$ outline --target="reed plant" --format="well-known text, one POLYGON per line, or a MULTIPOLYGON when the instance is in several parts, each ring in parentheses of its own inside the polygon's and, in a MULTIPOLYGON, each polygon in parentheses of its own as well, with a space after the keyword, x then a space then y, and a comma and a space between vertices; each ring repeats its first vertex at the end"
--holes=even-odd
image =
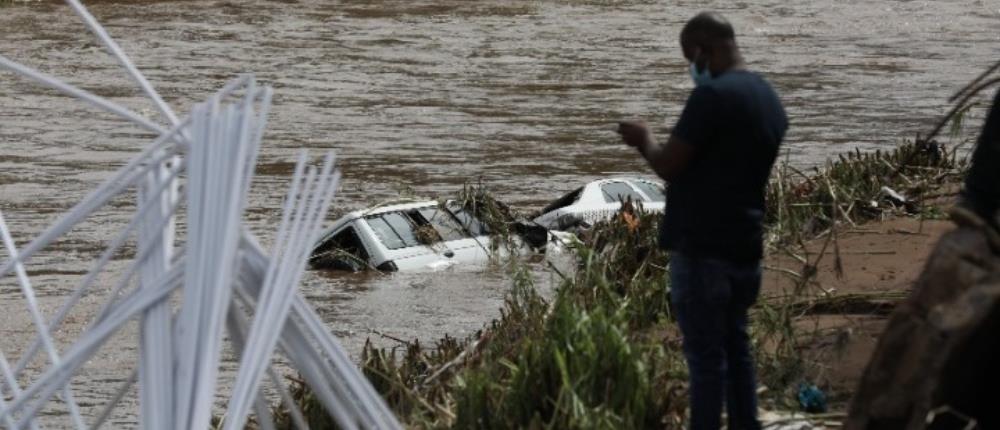
POLYGON ((843 154, 821 167, 816 167, 808 174, 796 168, 786 161, 776 166, 766 197, 767 206, 765 222, 768 226, 770 247, 779 247, 811 239, 839 223, 853 225, 901 214, 920 214, 927 197, 957 183, 963 175, 967 164, 956 149, 933 142, 916 140, 896 146, 893 150, 864 153, 856 151, 843 154))

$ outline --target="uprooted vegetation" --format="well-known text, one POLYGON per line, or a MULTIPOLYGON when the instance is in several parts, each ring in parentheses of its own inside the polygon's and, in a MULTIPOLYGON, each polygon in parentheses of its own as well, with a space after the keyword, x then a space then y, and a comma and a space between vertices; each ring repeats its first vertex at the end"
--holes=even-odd
POLYGON ((517 227, 522 216, 509 206, 496 198, 481 181, 475 184, 466 183, 463 187, 455 201, 457 205, 469 213, 482 223, 486 231, 493 239, 491 243, 492 251, 497 251, 501 246, 512 252, 516 252, 517 248, 515 239, 519 231, 517 227))
POLYGON ((787 163, 782 163, 775 168, 773 179, 767 193, 766 223, 769 227, 771 241, 778 245, 813 238, 840 222, 852 225, 902 214, 925 214, 933 208, 924 205, 945 194, 959 182, 966 167, 956 150, 931 142, 907 142, 891 151, 869 153, 851 152, 807 174, 787 163))
MULTIPOLYGON (((422 428, 681 428, 685 417, 687 376, 678 333, 671 315, 666 277, 668 256, 655 245, 658 217, 628 207, 611 220, 597 224, 582 236, 575 250, 576 269, 571 273, 554 272, 563 279, 550 298, 540 296, 523 264, 512 264, 514 286, 503 307, 500 317, 466 340, 447 337, 427 346, 415 341, 389 349, 367 343, 360 366, 407 427, 422 428)), ((887 153, 845 155, 808 175, 784 163, 778 166, 768 194, 769 252, 803 252, 800 246, 808 239, 823 238, 836 253, 836 225, 850 225, 895 215, 930 215, 932 202, 958 182, 965 165, 952 150, 925 143, 907 143, 887 153)), ((810 376, 811 366, 800 351, 812 334, 797 331, 794 321, 807 313, 834 312, 845 305, 863 309, 872 302, 865 297, 808 294, 800 287, 793 296, 763 297, 752 312, 752 334, 761 386, 766 386, 765 403, 777 408, 796 408, 795 389, 810 376)), ((794 274, 804 287, 814 273, 820 255, 805 256, 802 272, 794 274)), ((322 414, 311 414, 313 428, 332 428, 333 424, 322 414)), ((313 411, 320 406, 302 394, 303 407, 313 411)), ((497 201, 480 195, 470 201, 497 201)), ((885 311, 874 304, 872 313, 885 311)), ((502 211, 500 204, 488 211, 502 211)))
POLYGON ((506 251, 508 256, 517 255, 523 244, 533 249, 544 249, 549 239, 549 230, 532 222, 527 220, 528 216, 520 212, 498 199, 481 180, 480 181, 474 184, 470 183, 465 184, 454 204, 471 214, 484 226, 486 231, 492 238, 491 245, 496 251, 502 248, 506 251))

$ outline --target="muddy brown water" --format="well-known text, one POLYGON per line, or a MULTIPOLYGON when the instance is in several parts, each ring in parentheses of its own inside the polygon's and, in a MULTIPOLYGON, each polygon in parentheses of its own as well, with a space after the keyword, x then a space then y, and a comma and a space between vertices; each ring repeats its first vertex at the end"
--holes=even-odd
MULTIPOLYGON (((649 175, 641 161, 610 132, 619 118, 645 118, 662 130, 677 115, 691 84, 675 40, 683 21, 702 9, 719 9, 733 21, 749 64, 769 77, 786 103, 792 126, 785 143, 786 157, 798 165, 814 165, 843 150, 886 148, 923 130, 944 110, 944 99, 1000 54, 1000 1, 774 1, 435 1, 334 2, 264 1, 93 2, 92 10, 174 108, 183 113, 238 72, 255 72, 276 94, 247 217, 254 232, 269 241, 297 148, 337 151, 346 178, 336 206, 338 210, 356 209, 407 194, 448 197, 468 181, 483 180, 502 198, 523 209, 533 209, 587 181, 609 175, 649 175)), ((150 137, 122 121, 6 73, 0 73, 0 207, 22 245, 148 142, 150 137)), ((357 354, 367 336, 392 346, 373 331, 399 338, 429 341, 446 334, 467 336, 496 314, 511 281, 502 268, 484 271, 402 275, 309 273, 303 289, 352 353, 357 354)), ((0 53, 153 116, 154 110, 77 19, 60 3, 37 2, 0 5, 0 53)), ((31 261, 28 267, 44 308, 50 313, 72 288, 107 238, 126 223, 133 204, 124 196, 31 261)), ((134 329, 125 331, 73 381, 87 416, 93 416, 125 376, 136 354, 134 329)), ((16 358, 33 331, 14 282, 9 276, 0 282, 2 347, 8 358, 16 358)), ((64 346, 77 334, 104 296, 99 288, 58 336, 64 346)), ((114 413, 115 427, 136 425, 134 402, 114 413)), ((117 260, 100 284, 106 289, 125 263, 117 260)), ((47 411, 52 424, 65 423, 61 407, 47 411)), ((541 285, 551 284, 546 273, 537 271, 541 285)))

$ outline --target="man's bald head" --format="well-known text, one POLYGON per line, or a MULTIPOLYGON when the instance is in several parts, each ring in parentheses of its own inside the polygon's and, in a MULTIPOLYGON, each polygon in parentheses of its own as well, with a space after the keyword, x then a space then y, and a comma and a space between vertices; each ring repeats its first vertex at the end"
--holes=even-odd
POLYGON ((735 48, 735 33, 731 24, 719 14, 714 12, 702 12, 688 21, 682 30, 680 39, 684 55, 689 61, 693 61, 697 51, 713 54, 720 50, 727 50, 735 48))

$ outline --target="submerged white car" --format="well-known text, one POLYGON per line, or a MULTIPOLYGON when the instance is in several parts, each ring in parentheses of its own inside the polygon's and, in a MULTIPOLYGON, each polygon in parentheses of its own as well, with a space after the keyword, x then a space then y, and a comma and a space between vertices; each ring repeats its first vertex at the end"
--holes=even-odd
MULTIPOLYGON (((342 217, 324 232, 313 249, 310 264, 314 269, 333 269, 357 271, 369 268, 390 272, 402 271, 439 270, 454 266, 466 266, 485 265, 495 252, 505 252, 503 247, 494 248, 488 227, 458 203, 450 201, 443 204, 429 200, 379 206, 362 211, 351 212, 342 217)), ((528 241, 535 248, 555 248, 564 243, 543 229, 537 228, 528 234, 524 240, 516 239, 520 245, 528 241), (549 242, 556 244, 549 247, 549 242)))
POLYGON ((543 209, 533 221, 539 225, 552 230, 567 230, 577 227, 591 225, 610 218, 621 209, 621 201, 630 200, 645 211, 662 213, 665 208, 665 192, 662 185, 648 180, 636 178, 613 178, 593 181, 561 197, 543 209))

